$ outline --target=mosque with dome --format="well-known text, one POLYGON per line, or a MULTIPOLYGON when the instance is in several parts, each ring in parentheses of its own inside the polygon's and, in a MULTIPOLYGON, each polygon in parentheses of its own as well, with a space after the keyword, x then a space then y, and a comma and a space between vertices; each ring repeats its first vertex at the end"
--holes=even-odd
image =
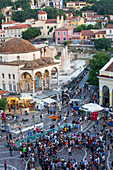
POLYGON ((20 38, 14 38, 4 43, 0 48, 0 89, 20 93, 25 92, 29 92, 34 93, 40 89, 44 90, 45 89, 51 89, 51 79, 53 74, 56 74, 58 80, 59 67, 59 63, 54 62, 54 60, 52 56, 45 56, 46 50, 46 48, 37 48, 32 44, 28 41, 20 38))

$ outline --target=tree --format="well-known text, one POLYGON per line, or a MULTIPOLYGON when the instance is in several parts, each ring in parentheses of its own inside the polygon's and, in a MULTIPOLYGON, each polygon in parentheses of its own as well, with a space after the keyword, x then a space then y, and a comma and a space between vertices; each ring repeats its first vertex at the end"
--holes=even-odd
POLYGON ((89 84, 96 86, 98 86, 99 82, 98 84, 98 80, 97 76, 99 72, 100 69, 110 60, 110 56, 108 54, 102 53, 98 53, 94 55, 92 60, 90 60, 90 67, 89 76, 88 80, 89 84))
POLYGON ((22 7, 22 9, 30 9, 30 6, 31 0, 17 0, 17 2, 16 0, 14 4, 16 7, 16 9, 20 7, 22 7))
POLYGON ((53 31, 53 27, 52 26, 49 30, 49 32, 52 32, 53 31))
POLYGON ((0 29, 1 27, 3 17, 3 15, 4 14, 0 13, 0 29))
POLYGON ((25 31, 22 32, 22 38, 28 40, 30 40, 40 35, 40 29, 36 27, 31 27, 29 28, 25 31))
POLYGON ((65 21, 66 17, 64 10, 63 12, 63 10, 52 7, 48 7, 43 10, 47 13, 48 19, 54 19, 58 17, 56 16, 60 16, 60 18, 63 14, 64 18, 65 21))
POLYGON ((64 44, 64 46, 70 45, 72 42, 73 41, 66 41, 61 44, 64 44))
POLYGON ((7 106, 7 102, 6 98, 1 98, 0 101, 0 110, 4 110, 4 112, 7 106))
POLYGON ((83 24, 82 25, 78 25, 76 29, 76 32, 81 32, 83 30, 87 30, 87 26, 83 24))
POLYGON ((111 44, 109 39, 103 38, 99 38, 101 39, 96 39, 94 42, 94 46, 97 50, 104 49, 107 51, 109 47, 110 49, 111 45, 111 44))
POLYGON ((7 6, 12 6, 13 4, 14 3, 10 1, 12 0, 2 0, 4 1, 1 0, 0 3, 0 9, 1 9, 7 6))
POLYGON ((88 30, 94 29, 94 26, 91 24, 90 23, 87 27, 87 31, 88 30))
POLYGON ((26 19, 31 18, 37 19, 37 10, 35 9, 26 9, 22 11, 16 11, 12 13, 12 20, 13 20, 17 22, 24 22, 26 19))
POLYGON ((95 3, 94 4, 91 8, 93 10, 99 14, 100 15, 113 15, 113 0, 106 0, 108 1, 104 0, 100 0, 95 3))

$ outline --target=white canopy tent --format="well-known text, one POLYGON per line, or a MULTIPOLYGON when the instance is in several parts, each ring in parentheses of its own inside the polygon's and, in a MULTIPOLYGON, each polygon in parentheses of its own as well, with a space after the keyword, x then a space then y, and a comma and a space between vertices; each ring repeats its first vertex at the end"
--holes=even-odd
POLYGON ((97 111, 102 111, 104 108, 97 104, 93 103, 88 103, 90 104, 86 104, 81 107, 80 106, 80 110, 86 111, 89 112, 97 112, 95 111, 99 112, 97 111))
POLYGON ((43 102, 50 104, 53 103, 57 102, 57 101, 51 98, 47 98, 43 99, 43 102))
POLYGON ((31 96, 26 96, 28 95, 20 97, 20 100, 32 100, 34 98, 31 96))

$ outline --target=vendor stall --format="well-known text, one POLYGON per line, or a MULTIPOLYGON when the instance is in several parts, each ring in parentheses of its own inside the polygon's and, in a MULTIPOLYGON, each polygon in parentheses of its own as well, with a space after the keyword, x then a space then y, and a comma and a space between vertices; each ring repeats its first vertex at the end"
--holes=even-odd
POLYGON ((33 100, 33 97, 28 95, 25 95, 19 98, 21 99, 19 100, 22 108, 29 108, 27 107, 32 108, 30 107, 34 105, 30 102, 33 100))
POLYGON ((98 115, 99 117, 98 113, 103 110, 104 110, 104 108, 97 104, 93 103, 88 103, 90 104, 86 104, 81 107, 80 106, 80 110, 87 112, 86 113, 86 115, 91 116, 89 117, 93 120, 97 120, 98 115))

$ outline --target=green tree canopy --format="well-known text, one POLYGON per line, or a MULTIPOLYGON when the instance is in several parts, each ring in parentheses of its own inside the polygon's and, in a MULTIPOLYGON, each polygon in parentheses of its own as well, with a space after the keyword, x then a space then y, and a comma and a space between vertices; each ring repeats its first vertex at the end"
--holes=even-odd
POLYGON ((78 25, 76 29, 76 32, 81 32, 83 30, 87 30, 87 26, 83 24, 82 25, 78 25))
POLYGON ((63 10, 52 7, 48 7, 43 10, 47 13, 48 19, 54 19, 58 17, 56 16, 62 16, 63 14, 65 20, 66 18, 66 16, 64 11, 63 10))
POLYGON ((31 27, 29 28, 25 31, 22 32, 22 38, 28 40, 30 40, 40 35, 40 29, 36 27, 31 27))
POLYGON ((109 39, 105 38, 100 38, 102 39, 96 39, 94 42, 94 46, 97 50, 104 49, 107 51, 109 47, 110 48, 111 47, 111 43, 110 43, 109 39))
POLYGON ((113 15, 113 0, 100 0, 95 3, 94 4, 92 7, 92 9, 96 12, 101 15, 113 15))
POLYGON ((98 75, 100 69, 110 60, 110 56, 108 54, 102 53, 98 53, 94 55, 92 60, 90 60, 90 68, 88 81, 90 85, 98 86, 99 82, 98 81, 97 75, 98 75))
POLYGON ((0 3, 0 9, 5 7, 8 6, 12 6, 13 4, 14 3, 10 1, 12 0, 1 0, 0 3))
POLYGON ((0 13, 0 29, 1 27, 3 17, 3 15, 4 14, 0 13))
POLYGON ((52 32, 53 31, 53 27, 52 26, 49 30, 49 32, 52 32))
POLYGON ((1 98, 0 101, 0 110, 4 110, 4 112, 7 106, 7 102, 6 98, 1 98))
POLYGON ((22 11, 19 11, 13 12, 12 16, 12 20, 19 22, 24 22, 26 19, 31 18, 37 19, 38 15, 37 17, 37 10, 35 9, 26 9, 22 11))
POLYGON ((22 7, 22 9, 30 9, 30 6, 31 0, 18 0, 16 1, 15 1, 14 5, 16 8, 16 9, 20 7, 22 7))

